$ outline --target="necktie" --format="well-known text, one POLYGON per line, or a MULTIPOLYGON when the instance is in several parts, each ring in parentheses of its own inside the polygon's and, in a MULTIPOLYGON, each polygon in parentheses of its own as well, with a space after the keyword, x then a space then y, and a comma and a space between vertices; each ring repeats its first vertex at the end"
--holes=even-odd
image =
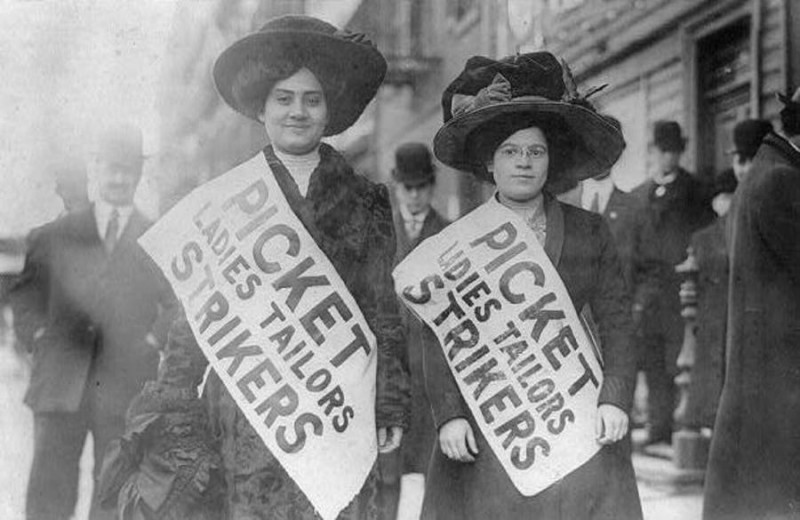
POLYGON ((119 225, 119 213, 116 208, 112 210, 105 233, 104 242, 106 249, 109 253, 112 252, 116 245, 118 239, 119 225))
POLYGON ((599 192, 595 191, 590 207, 590 211, 596 213, 600 214, 599 192))

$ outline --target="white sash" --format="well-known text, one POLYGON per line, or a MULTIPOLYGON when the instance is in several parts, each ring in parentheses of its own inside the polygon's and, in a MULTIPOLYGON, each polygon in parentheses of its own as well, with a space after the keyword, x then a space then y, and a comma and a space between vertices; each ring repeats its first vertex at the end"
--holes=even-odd
POLYGON ((197 188, 164 216, 138 241, 165 274, 182 304, 198 344, 244 415, 323 518, 333 520, 361 489, 377 457, 375 412, 376 340, 365 319, 338 273, 291 209, 262 154, 197 188))
POLYGON ((497 459, 521 494, 532 497, 584 464, 601 448, 595 437, 596 406, 603 377, 601 367, 560 277, 532 231, 518 215, 492 199, 420 245, 394 270, 395 286, 404 303, 435 332, 462 395, 497 459))

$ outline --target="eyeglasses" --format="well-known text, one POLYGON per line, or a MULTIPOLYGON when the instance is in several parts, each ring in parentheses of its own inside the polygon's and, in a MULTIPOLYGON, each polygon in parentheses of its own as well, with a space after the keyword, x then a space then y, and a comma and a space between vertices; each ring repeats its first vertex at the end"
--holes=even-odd
POLYGON ((548 152, 546 145, 537 144, 526 146, 521 146, 512 144, 508 144, 500 147, 498 150, 499 155, 504 158, 512 159, 516 159, 524 157, 530 157, 536 159, 547 157, 548 152))

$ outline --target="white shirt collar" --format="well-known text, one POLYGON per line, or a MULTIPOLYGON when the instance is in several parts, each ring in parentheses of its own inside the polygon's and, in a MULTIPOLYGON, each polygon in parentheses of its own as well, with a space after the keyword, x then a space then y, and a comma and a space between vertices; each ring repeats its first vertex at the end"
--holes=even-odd
POLYGON ((99 235, 102 241, 105 237, 106 232, 111 215, 115 208, 119 216, 119 225, 117 235, 118 239, 122 234, 129 221, 132 214, 135 209, 133 205, 121 206, 114 206, 99 198, 94 205, 94 214, 99 235))
POLYGON ((589 178, 583 182, 583 187, 581 197, 581 204, 583 209, 590 210, 596 193, 598 197, 599 214, 603 214, 605 210, 615 186, 612 178, 608 176, 599 180, 589 178))
POLYGON ((287 169, 297 185, 302 196, 306 197, 310 182, 310 177, 320 162, 319 146, 311 152, 304 155, 293 155, 282 152, 276 147, 272 147, 275 155, 287 169))

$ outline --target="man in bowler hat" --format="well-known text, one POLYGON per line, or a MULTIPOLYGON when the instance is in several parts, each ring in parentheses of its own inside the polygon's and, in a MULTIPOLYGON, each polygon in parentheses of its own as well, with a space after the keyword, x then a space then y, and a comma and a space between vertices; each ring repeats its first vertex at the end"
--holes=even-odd
MULTIPOLYGON (((96 169, 99 198, 89 207, 69 213, 31 233, 29 252, 21 278, 12 294, 12 303, 21 315, 34 315, 32 319, 44 324, 43 331, 33 342, 33 368, 25 402, 34 411, 34 454, 27 494, 26 512, 28 520, 69 519, 73 514, 76 501, 80 454, 89 431, 94 439, 95 478, 98 474, 107 442, 124 434, 124 412, 145 381, 155 378, 159 356, 158 349, 172 300, 167 285, 136 241, 151 223, 134 207, 133 198, 143 170, 142 133, 131 125, 117 125, 102 133, 96 147, 96 169)), ((116 511, 101 509, 94 499, 90 519, 116 518, 116 511)))
POLYGON ((640 212, 635 233, 632 266, 632 276, 634 288, 633 311, 640 349, 640 368, 645 374, 648 391, 648 429, 647 444, 671 441, 673 412, 675 403, 675 389, 673 381, 676 371, 675 367, 683 336, 683 321, 680 315, 679 288, 680 282, 675 268, 685 257, 692 233, 710 223, 715 218, 711 205, 711 189, 680 166, 680 160, 687 143, 680 126, 676 121, 657 121, 655 125, 651 149, 655 163, 651 178, 632 192, 640 200, 640 212))
POLYGON ((784 105, 780 113, 784 136, 768 133, 758 148, 749 171, 740 182, 730 215, 730 276, 729 281, 725 380, 715 424, 706 479, 703 518, 707 520, 740 520, 758 518, 796 518, 800 501, 800 415, 798 411, 800 390, 800 246, 800 94, 799 88, 791 98, 779 96, 784 105))
MULTIPOLYGON (((424 480, 430 454, 436 441, 436 433, 424 384, 422 365, 422 353, 424 348, 438 348, 435 337, 424 325, 403 306, 402 310, 407 337, 406 361, 411 376, 412 396, 411 425, 398 452, 383 456, 382 463, 384 506, 384 519, 419 518, 424 490, 424 480)), ((423 143, 406 143, 397 148, 392 176, 397 204, 394 213, 394 223, 397 239, 396 264, 405 258, 419 243, 443 230, 449 223, 431 205, 436 184, 435 169, 430 150, 423 143)))

